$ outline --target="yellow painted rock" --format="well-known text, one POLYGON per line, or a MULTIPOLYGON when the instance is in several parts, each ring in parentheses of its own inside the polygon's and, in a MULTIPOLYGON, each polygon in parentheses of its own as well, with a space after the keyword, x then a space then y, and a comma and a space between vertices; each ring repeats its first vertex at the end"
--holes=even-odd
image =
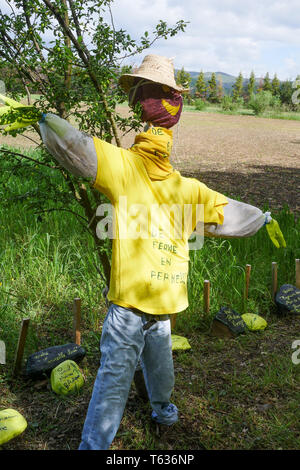
POLYGON ((78 366, 75 362, 70 360, 66 360, 54 368, 51 373, 51 386, 53 391, 58 394, 62 395, 66 395, 78 392, 84 383, 84 379, 82 374, 78 366))
POLYGON ((186 350, 191 349, 191 347, 187 339, 183 337, 176 335, 171 334, 172 346, 172 350, 186 350))
POLYGON ((20 434, 25 430, 27 426, 27 422, 23 416, 17 411, 13 409, 7 409, 0 411, 0 445, 4 444, 14 438, 20 434))
POLYGON ((260 330, 264 330, 267 326, 267 323, 265 319, 260 316, 256 314, 248 313, 244 313, 246 314, 241 315, 249 330, 254 331, 260 330))

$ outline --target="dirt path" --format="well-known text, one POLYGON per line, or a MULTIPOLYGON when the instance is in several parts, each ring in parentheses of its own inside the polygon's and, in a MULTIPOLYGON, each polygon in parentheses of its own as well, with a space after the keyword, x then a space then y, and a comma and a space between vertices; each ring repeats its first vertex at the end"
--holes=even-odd
MULTIPOLYGON (((272 209, 278 209, 287 204, 295 214, 300 214, 300 122, 284 120, 260 118, 252 116, 237 116, 207 113, 184 112, 178 125, 173 128, 174 142, 172 158, 173 164, 183 175, 195 177, 202 181, 212 188, 225 193, 229 196, 238 196, 245 202, 252 203, 261 207, 266 203, 272 209)), ((0 136, 0 142, 10 145, 28 148, 33 145, 32 141, 22 136, 16 138, 0 136)), ((129 133, 122 140, 122 145, 129 148, 132 144, 134 139, 134 133, 129 133)), ((122 107, 120 112, 127 114, 127 107, 122 107)), ((34 133, 27 133, 27 137, 35 138, 34 133)))

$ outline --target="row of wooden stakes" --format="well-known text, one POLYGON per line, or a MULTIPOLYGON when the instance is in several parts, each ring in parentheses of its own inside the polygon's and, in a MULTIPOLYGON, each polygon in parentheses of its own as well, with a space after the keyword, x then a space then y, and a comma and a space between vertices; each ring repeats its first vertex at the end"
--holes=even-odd
MULTIPOLYGON (((17 375, 21 368, 22 361, 28 328, 30 320, 29 318, 22 320, 22 323, 19 336, 14 365, 13 374, 17 375)), ((80 331, 81 315, 81 298, 75 298, 73 304, 73 340, 77 345, 81 345, 81 335, 80 331)), ((210 280, 204 280, 203 310, 205 314, 209 314, 210 306, 210 280)), ((276 262, 272 262, 272 270, 271 293, 273 301, 274 301, 278 286, 278 282, 277 277, 278 267, 276 262)), ((247 263, 245 270, 245 284, 244 297, 246 301, 248 298, 250 281, 251 265, 247 263)), ((300 259, 295 259, 295 271, 296 287, 300 290, 300 259)), ((174 328, 176 323, 176 318, 177 314, 173 314, 171 321, 171 327, 174 328)))
MULTIPOLYGON (((271 269, 272 276, 271 279, 271 293, 272 299, 274 302, 276 293, 278 289, 278 266, 277 262, 272 262, 271 269)), ((204 280, 203 293, 203 309, 205 314, 208 315, 210 308, 210 280, 204 280)), ((246 264, 245 271, 245 279, 244 298, 247 302, 249 292, 251 269, 251 264, 246 264)), ((300 259, 295 259, 295 286, 300 290, 300 259)), ((171 327, 174 328, 176 323, 176 314, 172 316, 171 323, 171 327)))

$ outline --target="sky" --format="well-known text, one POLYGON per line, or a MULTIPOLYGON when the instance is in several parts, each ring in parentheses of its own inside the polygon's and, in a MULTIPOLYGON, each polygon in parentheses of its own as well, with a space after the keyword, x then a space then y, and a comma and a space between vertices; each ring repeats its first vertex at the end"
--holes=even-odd
MULTIPOLYGON (((244 77, 249 77, 252 69, 257 77, 264 77, 268 71, 271 78, 276 74, 280 80, 295 79, 300 72, 300 15, 299 0, 250 0, 185 0, 115 0, 112 7, 112 11, 116 28, 122 28, 128 30, 133 37, 138 37, 145 31, 153 31, 157 22, 162 19, 171 25, 182 19, 189 22, 185 32, 167 40, 160 40, 147 52, 174 58, 175 69, 184 67, 185 71, 224 72, 237 76, 241 71, 244 77)), ((137 65, 141 62, 142 56, 134 59, 131 63, 137 65)))
MULTIPOLYGON (((268 71, 271 78, 276 74, 280 80, 294 80, 300 72, 300 15, 299 0, 211 0, 114 0, 112 7, 115 29, 125 29, 134 38, 139 38, 145 31, 152 32, 159 20, 164 20, 171 26, 181 19, 189 22, 185 32, 167 40, 160 40, 142 55, 126 62, 131 65, 139 65, 144 55, 151 53, 173 58, 175 69, 183 68, 187 71, 222 72, 237 76, 241 72, 244 77, 249 77, 252 69, 257 77, 264 77, 268 71)), ((6 0, 0 0, 0 9, 7 14, 9 10, 6 0)))

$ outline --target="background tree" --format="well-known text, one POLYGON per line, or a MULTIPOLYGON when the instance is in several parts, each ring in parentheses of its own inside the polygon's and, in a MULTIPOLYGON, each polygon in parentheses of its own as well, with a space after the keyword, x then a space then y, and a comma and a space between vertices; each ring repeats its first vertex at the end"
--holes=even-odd
POLYGON ((260 77, 259 82, 257 89, 257 93, 259 93, 263 91, 264 81, 264 80, 265 79, 261 78, 260 77))
POLYGON ((207 90, 207 84, 206 84, 203 71, 201 71, 198 77, 195 85, 197 96, 203 100, 207 99, 206 98, 207 90))
POLYGON ((218 100, 219 104, 221 102, 224 95, 223 83, 222 78, 221 76, 218 77, 217 92, 218 100))
POLYGON ((236 101, 240 98, 242 97, 243 87, 243 77, 241 72, 240 72, 233 86, 233 91, 232 96, 233 94, 233 100, 236 101))
POLYGON ((252 94, 255 93, 255 88, 256 84, 255 75, 253 71, 252 71, 250 75, 249 81, 247 87, 248 96, 251 97, 252 94))
MULTIPOLYGON (((40 94, 34 105, 45 112, 51 111, 73 122, 83 131, 121 146, 120 132, 126 132, 131 129, 139 130, 141 124, 139 114, 133 111, 128 119, 123 117, 116 111, 116 105, 126 99, 126 95, 117 87, 123 61, 149 48, 156 40, 176 35, 180 31, 184 31, 186 25, 185 21, 178 21, 175 26, 169 27, 165 21, 159 21, 151 35, 147 32, 136 42, 124 29, 116 30, 111 11, 112 0, 14 0, 9 3, 11 13, 0 12, 0 77, 4 80, 15 99, 19 99, 21 94, 27 96, 27 101, 31 104, 33 92, 40 94), (10 70, 9 83, 4 72, 10 70), (104 19, 105 14, 111 19, 107 23, 104 19)), ((41 175, 41 185, 30 194, 30 208, 37 213, 55 210, 69 210, 76 215, 80 222, 84 221, 87 229, 94 239, 97 254, 103 275, 108 285, 110 273, 110 264, 107 243, 96 236, 97 221, 95 215, 98 205, 105 200, 104 196, 90 188, 88 182, 74 177, 54 162, 51 155, 44 148, 32 166, 35 171, 45 166, 61 173, 62 182, 60 189, 52 187, 51 178, 41 175), (77 211, 73 210, 74 200, 77 204, 77 211)), ((0 151, 1 158, 11 156, 11 171, 28 171, 28 157, 1 146, 0 151)), ((21 194, 14 194, 18 199, 26 196, 21 194)), ((35 144, 40 145, 39 134, 35 144)), ((5 185, 5 180, 1 179, 0 184, 5 185)), ((35 125, 35 130, 39 133, 39 128, 35 125)))
POLYGON ((183 66, 182 69, 177 72, 176 77, 176 82, 177 84, 182 86, 185 88, 189 88, 191 83, 191 75, 183 69, 185 68, 183 66))
POLYGON ((268 91, 272 92, 272 85, 269 75, 269 73, 267 72, 264 78, 263 85, 263 91, 268 91))
POLYGON ((277 74, 275 74, 272 81, 272 92, 274 96, 279 96, 280 86, 280 82, 277 76, 277 74))
MULTIPOLYGON (((192 79, 190 74, 184 70, 183 66, 182 69, 177 71, 176 78, 176 82, 179 86, 180 85, 186 89, 190 89, 190 87, 192 79)), ((191 91, 184 92, 183 99, 186 104, 190 104, 191 100, 191 91)))
POLYGON ((208 81, 208 100, 212 103, 217 103, 218 101, 217 85, 216 78, 216 74, 213 72, 210 79, 208 81))

